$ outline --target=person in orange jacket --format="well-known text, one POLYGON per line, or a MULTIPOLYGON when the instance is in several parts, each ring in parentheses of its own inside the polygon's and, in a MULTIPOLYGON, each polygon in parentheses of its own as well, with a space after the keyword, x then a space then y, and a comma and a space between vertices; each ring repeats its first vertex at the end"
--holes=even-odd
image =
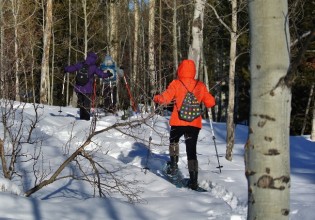
POLYGON ((168 163, 168 168, 167 173, 174 175, 177 171, 178 167, 179 147, 179 139, 184 135, 185 139, 187 159, 188 159, 188 167, 190 178, 187 186, 194 190, 198 189, 198 163, 196 151, 196 147, 199 133, 202 126, 202 115, 190 122, 186 121, 180 119, 178 113, 187 92, 187 89, 193 92, 199 102, 204 104, 208 109, 215 105, 215 99, 209 92, 205 84, 201 81, 195 80, 196 70, 195 64, 193 60, 183 60, 179 66, 177 72, 178 79, 173 80, 165 91, 160 94, 154 96, 153 101, 158 104, 162 105, 166 105, 173 101, 174 101, 174 106, 169 123, 171 127, 169 140, 170 140, 169 150, 170 160, 168 163))

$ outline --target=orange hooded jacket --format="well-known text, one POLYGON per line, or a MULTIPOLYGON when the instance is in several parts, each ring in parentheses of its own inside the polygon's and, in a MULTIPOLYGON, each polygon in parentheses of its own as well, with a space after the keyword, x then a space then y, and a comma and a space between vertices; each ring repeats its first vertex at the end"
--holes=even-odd
POLYGON ((201 104, 202 101, 206 107, 210 108, 215 105, 215 100, 213 96, 209 93, 204 83, 201 82, 194 79, 195 78, 196 70, 195 64, 193 60, 183 60, 179 66, 177 71, 178 79, 173 80, 169 85, 167 89, 161 94, 154 96, 154 102, 161 104, 168 104, 174 100, 174 106, 173 111, 170 118, 170 122, 169 122, 171 126, 192 126, 200 128, 202 127, 202 117, 200 116, 191 122, 184 121, 179 119, 178 112, 181 106, 187 92, 187 89, 193 93, 201 104), (185 88, 179 80, 183 82, 187 88, 185 88))

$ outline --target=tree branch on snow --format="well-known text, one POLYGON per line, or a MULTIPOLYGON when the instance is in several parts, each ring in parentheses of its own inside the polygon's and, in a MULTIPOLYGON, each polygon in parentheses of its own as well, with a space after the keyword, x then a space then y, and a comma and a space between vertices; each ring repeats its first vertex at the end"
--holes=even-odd
MULTIPOLYGON (((32 188, 26 191, 24 195, 27 197, 38 191, 44 187, 58 180, 61 173, 66 167, 80 155, 87 159, 92 165, 94 172, 97 177, 97 181, 92 181, 88 178, 80 179, 90 182, 96 183, 100 194, 105 195, 104 191, 109 190, 113 190, 120 193, 124 196, 128 198, 129 201, 139 200, 137 193, 139 189, 132 189, 131 186, 135 182, 129 181, 123 182, 115 177, 113 172, 108 171, 105 167, 98 163, 91 157, 85 153, 85 148, 92 142, 92 138, 98 135, 113 129, 117 129, 125 126, 133 127, 146 122, 148 120, 154 116, 154 114, 151 114, 146 117, 136 120, 126 122, 116 123, 108 127, 94 132, 88 135, 88 136, 81 146, 74 151, 59 167, 50 177, 37 184, 32 188), (103 170, 105 174, 110 176, 113 184, 104 183, 103 180, 101 183, 100 180, 101 176, 97 176, 101 174, 100 170, 103 170)), ((85 177, 89 176, 87 173, 83 172, 85 177)), ((81 168, 81 173, 83 170, 81 168)))

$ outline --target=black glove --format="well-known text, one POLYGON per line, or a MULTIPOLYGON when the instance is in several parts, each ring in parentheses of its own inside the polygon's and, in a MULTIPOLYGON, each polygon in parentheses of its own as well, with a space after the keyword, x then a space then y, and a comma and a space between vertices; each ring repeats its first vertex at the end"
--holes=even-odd
POLYGON ((113 75, 108 69, 107 72, 108 78, 112 77, 113 75))

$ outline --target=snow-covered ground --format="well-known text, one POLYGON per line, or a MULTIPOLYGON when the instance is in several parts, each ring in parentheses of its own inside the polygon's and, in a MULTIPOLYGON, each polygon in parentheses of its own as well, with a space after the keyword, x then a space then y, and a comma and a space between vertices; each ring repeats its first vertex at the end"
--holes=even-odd
MULTIPOLYGON (((131 187, 138 191, 139 201, 133 204, 128 202, 125 197, 118 194, 113 194, 105 198, 93 197, 93 188, 86 182, 69 179, 63 179, 47 186, 28 197, 24 197, 22 192, 27 190, 34 186, 34 178, 32 174, 32 162, 22 163, 18 169, 23 178, 16 177, 11 183, 0 177, 0 191, 0 220, 8 219, 39 220, 43 219, 52 220, 58 219, 67 220, 97 220, 104 219, 123 220, 127 219, 148 220, 190 219, 199 220, 211 219, 218 220, 237 220, 246 219, 247 211, 247 183, 244 173, 244 146, 247 136, 247 126, 237 125, 236 130, 235 147, 232 162, 225 160, 225 123, 213 123, 220 163, 223 167, 220 174, 213 140, 208 119, 204 120, 197 147, 199 166, 199 184, 208 192, 198 192, 183 188, 179 188, 167 181, 162 171, 164 165, 168 158, 168 116, 155 116, 147 125, 153 125, 154 130, 144 124, 125 130, 130 136, 116 129, 112 129, 96 136, 86 148, 103 166, 118 170, 115 174, 128 180, 134 180, 138 182, 131 187), (149 145, 150 135, 153 139, 149 145)), ((43 156, 42 166, 46 167, 45 171, 51 174, 65 159, 68 152, 73 152, 85 139, 89 132, 91 122, 78 120, 77 109, 68 107, 59 112, 59 107, 45 106, 41 111, 41 119, 34 132, 33 138, 40 140, 37 144, 43 156)), ((310 141, 308 136, 301 137, 291 137, 291 209, 290 218, 296 220, 310 220, 315 218, 315 143, 310 141)), ((103 129, 117 122, 127 122, 116 116, 104 116, 97 121, 96 130, 103 129)), ((182 139, 180 143, 180 154, 179 167, 184 176, 188 177, 185 145, 182 139)), ((28 104, 24 108, 25 118, 32 118, 34 114, 33 106, 28 104)), ((24 144, 23 148, 30 154, 35 144, 24 144)), ((141 119, 142 115, 133 115, 129 120, 136 120, 141 119)), ((63 172, 65 173, 76 169, 70 167, 63 172)))

